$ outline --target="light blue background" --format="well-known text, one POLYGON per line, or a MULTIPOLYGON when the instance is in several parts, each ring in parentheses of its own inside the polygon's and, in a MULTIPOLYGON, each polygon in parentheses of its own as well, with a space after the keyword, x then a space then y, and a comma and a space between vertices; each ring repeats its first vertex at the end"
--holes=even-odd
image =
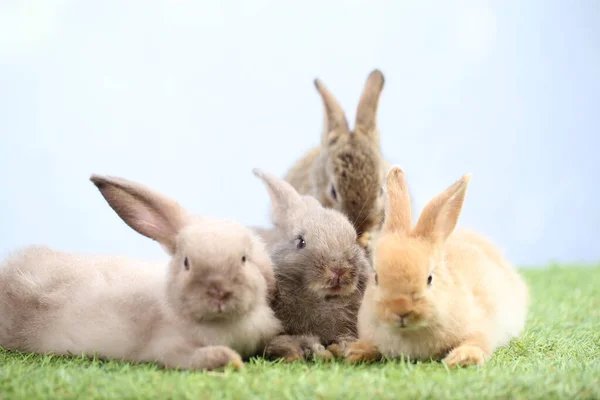
POLYGON ((297 157, 319 141, 323 107, 311 81, 318 76, 337 95, 352 122, 364 79, 373 68, 381 68, 387 79, 378 114, 384 152, 390 161, 405 168, 418 208, 466 172, 474 173, 460 224, 486 232, 520 265, 541 265, 552 260, 564 262, 597 262, 600 258, 599 164, 600 92, 600 4, 595 1, 461 1, 457 2, 348 0, 342 1, 149 1, 1 0, 0 13, 0 256, 18 246, 41 242, 63 250, 127 254, 144 258, 165 257, 160 246, 130 230, 111 210, 88 179, 91 173, 114 174, 145 183, 174 197, 190 209, 207 216, 234 218, 248 224, 268 224, 268 198, 263 186, 250 172, 256 166, 281 176, 297 157))

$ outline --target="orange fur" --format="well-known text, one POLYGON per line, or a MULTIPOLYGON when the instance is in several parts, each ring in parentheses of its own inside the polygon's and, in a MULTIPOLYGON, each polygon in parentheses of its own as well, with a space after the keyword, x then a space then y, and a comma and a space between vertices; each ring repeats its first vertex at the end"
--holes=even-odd
POLYGON ((359 339, 350 345, 346 353, 346 358, 348 362, 352 363, 367 362, 371 362, 376 361, 381 358, 382 354, 373 343, 368 340, 359 339))
POLYGON ((444 359, 449 366, 457 366, 485 363, 497 347, 504 345, 520 334, 526 319, 528 304, 528 289, 518 274, 493 243, 477 233, 455 230, 465 197, 470 175, 466 175, 428 203, 415 226, 410 225, 410 201, 403 171, 398 167, 393 167, 387 175, 387 191, 388 199, 384 227, 374 247, 374 266, 376 272, 370 278, 359 313, 358 322, 360 339, 371 341, 385 356, 392 357, 403 355, 415 359, 444 359))

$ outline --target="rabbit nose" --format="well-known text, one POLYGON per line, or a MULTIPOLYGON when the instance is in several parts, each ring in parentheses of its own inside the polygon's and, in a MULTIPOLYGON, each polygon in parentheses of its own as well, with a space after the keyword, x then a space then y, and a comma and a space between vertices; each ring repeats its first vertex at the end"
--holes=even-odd
POLYGON ((222 301, 226 300, 231 296, 232 292, 230 291, 221 291, 216 295, 217 299, 222 301))
POLYGON ((222 301, 226 300, 231 296, 232 292, 221 289, 212 288, 208 290, 209 294, 209 295, 217 300, 222 301))
POLYGON ((342 277, 346 272, 346 271, 347 270, 338 268, 334 268, 330 270, 333 276, 333 277, 338 279, 342 277))
POLYGON ((340 285, 341 281, 342 278, 346 271, 343 269, 331 269, 330 271, 332 276, 332 280, 335 285, 340 285))
POLYGON ((401 313, 397 313, 396 315, 402 320, 403 320, 410 316, 411 313, 412 315, 412 311, 407 311, 409 312, 401 313))

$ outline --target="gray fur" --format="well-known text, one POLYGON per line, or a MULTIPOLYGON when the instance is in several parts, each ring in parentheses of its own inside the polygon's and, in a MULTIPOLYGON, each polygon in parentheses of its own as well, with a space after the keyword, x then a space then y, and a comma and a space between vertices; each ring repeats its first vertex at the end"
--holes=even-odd
POLYGON ((357 337, 357 314, 366 283, 369 265, 364 249, 358 244, 356 231, 346 216, 339 211, 323 207, 313 196, 300 196, 288 182, 256 169, 255 174, 265 182, 272 201, 274 229, 255 228, 255 232, 259 233, 266 242, 269 253, 274 265, 277 289, 272 305, 276 315, 283 324, 286 334, 317 336, 323 345, 342 344, 357 337), (335 284, 330 271, 338 269, 341 273, 341 289, 333 291, 329 288, 335 284), (299 235, 305 240, 306 246, 302 249, 297 248, 299 235))

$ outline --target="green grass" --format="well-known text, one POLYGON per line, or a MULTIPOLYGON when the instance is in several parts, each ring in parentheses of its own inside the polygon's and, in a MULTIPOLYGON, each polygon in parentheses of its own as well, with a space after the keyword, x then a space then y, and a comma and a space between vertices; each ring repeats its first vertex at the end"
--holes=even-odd
POLYGON ((98 398, 180 398, 199 399, 212 398, 235 399, 268 398, 276 399, 335 398, 347 400, 357 398, 401 398, 470 399, 495 398, 550 399, 555 398, 600 399, 600 267, 554 267, 523 271, 532 291, 532 304, 526 331, 508 347, 498 350, 487 366, 448 371, 440 362, 415 364, 391 362, 372 365, 350 366, 342 362, 281 364, 256 360, 248 363, 243 371, 227 371, 215 373, 162 370, 152 365, 137 366, 125 363, 17 354, 0 350, 0 399, 69 398, 93 399, 98 398))

